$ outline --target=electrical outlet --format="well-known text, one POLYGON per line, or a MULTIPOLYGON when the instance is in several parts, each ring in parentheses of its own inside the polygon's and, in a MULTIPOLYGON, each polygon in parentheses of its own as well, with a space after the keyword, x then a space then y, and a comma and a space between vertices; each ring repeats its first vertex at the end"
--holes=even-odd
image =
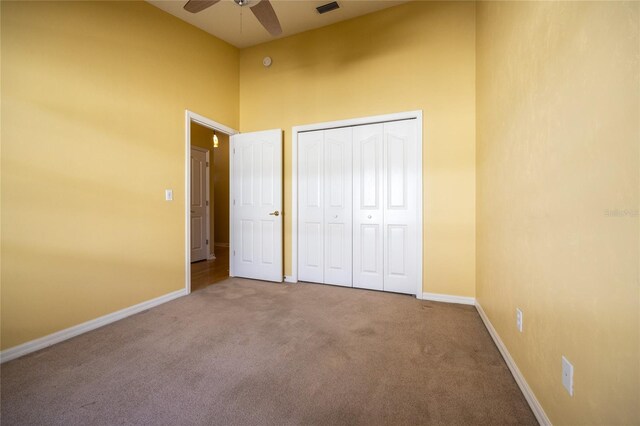
POLYGON ((562 355, 562 383, 565 388, 571 397, 573 395, 573 371, 574 373, 573 365, 562 355))
POLYGON ((173 199, 173 193, 172 189, 166 189, 165 192, 165 200, 168 201, 172 201, 173 199))
POLYGON ((516 308, 516 323, 518 331, 521 332, 523 331, 523 315, 522 311, 518 308, 516 308))

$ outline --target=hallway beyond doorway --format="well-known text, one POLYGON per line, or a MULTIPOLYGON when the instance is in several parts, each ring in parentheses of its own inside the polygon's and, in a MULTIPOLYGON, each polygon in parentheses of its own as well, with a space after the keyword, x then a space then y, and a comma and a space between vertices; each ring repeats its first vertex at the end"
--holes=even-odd
POLYGON ((207 260, 196 262, 191 264, 191 292, 196 291, 204 288, 210 285, 226 279, 229 277, 229 248, 225 247, 215 246, 215 252, 216 258, 212 260, 207 260))

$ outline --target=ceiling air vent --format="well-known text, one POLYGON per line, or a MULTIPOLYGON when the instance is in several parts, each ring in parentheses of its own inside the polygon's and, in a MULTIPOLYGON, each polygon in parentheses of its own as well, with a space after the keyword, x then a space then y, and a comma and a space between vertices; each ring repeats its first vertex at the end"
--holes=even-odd
POLYGON ((316 8, 319 14, 323 14, 334 10, 339 8, 340 7, 336 1, 334 1, 320 6, 316 8))

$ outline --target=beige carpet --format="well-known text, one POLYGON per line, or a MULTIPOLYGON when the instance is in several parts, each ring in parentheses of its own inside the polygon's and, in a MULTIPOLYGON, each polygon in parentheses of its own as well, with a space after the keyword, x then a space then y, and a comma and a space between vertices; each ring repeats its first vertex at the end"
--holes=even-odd
POLYGON ((94 425, 119 424, 178 425, 218 424, 235 425, 333 424, 391 425, 406 424, 478 425, 536 424, 535 418, 473 307, 422 301, 409 296, 310 284, 276 284, 231 278, 219 284, 1 366, 1 420, 3 426, 19 424, 94 425))

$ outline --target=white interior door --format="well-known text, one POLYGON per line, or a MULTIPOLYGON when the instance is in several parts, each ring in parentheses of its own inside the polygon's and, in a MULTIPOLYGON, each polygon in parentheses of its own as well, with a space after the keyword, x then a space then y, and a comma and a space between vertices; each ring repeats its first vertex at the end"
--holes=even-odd
POLYGON ((231 220, 233 224, 232 259, 234 276, 280 282, 283 280, 283 268, 282 163, 282 129, 275 129, 266 131, 239 134, 231 136, 231 142, 233 149, 233 212, 231 220))
POLYGON ((353 127, 353 286, 363 288, 382 290, 384 285, 383 260, 383 124, 373 124, 353 127))
POLYGON ((298 153, 299 163, 298 186, 299 190, 298 207, 298 279, 302 281, 324 283, 324 153, 324 130, 300 133, 298 137, 298 153))
POLYGON ((346 286, 352 286, 352 189, 353 185, 352 180, 352 127, 330 129, 324 132, 324 234, 324 283, 346 286))
POLYGON ((416 120, 405 120, 385 123, 383 127, 384 135, 384 166, 383 170, 384 230, 383 240, 384 244, 384 291, 415 294, 419 275, 417 254, 418 250, 418 220, 418 196, 417 192, 418 164, 419 160, 417 151, 416 120))
POLYGON ((208 236, 208 219, 207 215, 208 197, 208 158, 209 154, 207 150, 192 146, 191 151, 190 174, 191 192, 190 196, 191 204, 190 218, 191 224, 191 233, 190 237, 191 247, 191 262, 203 260, 208 257, 208 249, 209 245, 208 236))

